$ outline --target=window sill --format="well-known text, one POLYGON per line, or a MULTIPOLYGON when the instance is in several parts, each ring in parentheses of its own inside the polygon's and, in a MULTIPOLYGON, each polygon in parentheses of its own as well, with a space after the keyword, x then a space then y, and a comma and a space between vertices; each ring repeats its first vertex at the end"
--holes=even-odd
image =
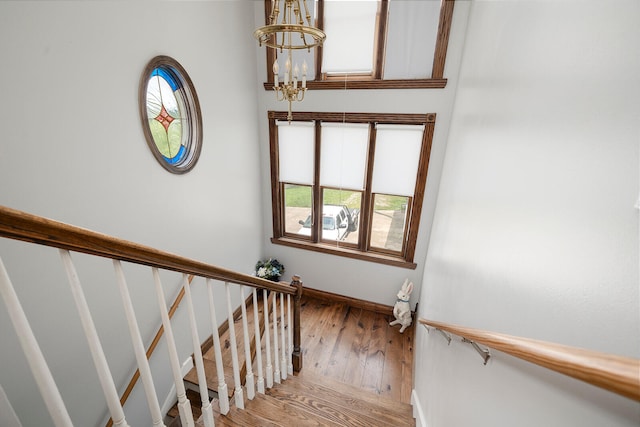
MULTIPOLYGON (((337 80, 313 80, 307 81, 307 88, 313 90, 333 90, 356 89, 441 89, 446 87, 447 79, 443 78, 437 79, 394 80, 337 80)), ((273 82, 265 82, 264 85, 265 90, 273 90, 273 82)))
POLYGON ((362 252, 357 250, 344 247, 338 247, 324 243, 313 243, 297 239, 281 237, 282 238, 271 238, 272 243, 296 248, 335 255, 366 261, 409 269, 416 269, 417 263, 407 261, 403 258, 372 252, 362 252))

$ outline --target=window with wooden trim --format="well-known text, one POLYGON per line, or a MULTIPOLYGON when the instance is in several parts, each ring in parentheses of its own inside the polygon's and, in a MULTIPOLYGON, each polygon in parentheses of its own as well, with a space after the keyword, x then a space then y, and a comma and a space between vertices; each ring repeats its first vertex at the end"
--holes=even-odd
POLYGON ((269 116, 273 219, 273 243, 415 269, 414 257, 436 114, 309 113, 294 112, 292 121, 287 121, 287 113, 270 111, 269 116))
MULTIPOLYGON (((445 88, 447 80, 444 76, 444 67, 455 0, 359 0, 306 0, 311 6, 313 24, 326 32, 327 36, 323 46, 308 51, 298 50, 293 52, 293 64, 309 64, 307 75, 307 88, 312 89, 346 89, 445 88)), ((274 62, 279 61, 277 49, 266 49, 267 63, 267 81, 264 89, 272 89, 274 81, 272 70, 274 62)), ((265 0, 265 20, 268 20, 272 7, 272 0, 265 0)), ((284 64, 280 64, 279 70, 285 70, 284 64)))
POLYGON ((139 89, 139 107, 143 130, 147 144, 153 155, 162 167, 171 173, 182 174, 191 170, 197 162, 200 154, 202 143, 202 118, 197 95, 193 83, 184 69, 175 59, 167 56, 155 56, 146 66, 141 77, 139 89))

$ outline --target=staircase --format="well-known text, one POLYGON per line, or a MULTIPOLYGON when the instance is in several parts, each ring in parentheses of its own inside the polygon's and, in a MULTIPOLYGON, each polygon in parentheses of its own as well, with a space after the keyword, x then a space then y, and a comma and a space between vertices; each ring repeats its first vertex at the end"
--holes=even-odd
MULTIPOLYGON (((411 405, 380 396, 374 392, 319 375, 303 368, 301 372, 294 375, 289 375, 279 383, 275 382, 271 388, 267 388, 264 394, 258 393, 251 401, 244 396, 245 409, 235 408, 233 396, 234 390, 233 375, 229 374, 231 366, 229 335, 229 328, 221 328, 220 337, 225 375, 231 406, 229 412, 225 415, 220 414, 216 392, 218 385, 213 350, 210 342, 203 344, 203 356, 209 393, 213 398, 212 404, 216 426, 356 426, 374 427, 379 426, 415 426, 411 405)), ((193 369, 184 378, 187 394, 198 427, 204 425, 200 417, 201 412, 196 373, 193 369)), ((166 423, 170 427, 181 427, 177 406, 168 411, 167 418, 172 421, 166 423)), ((246 370, 243 347, 240 339, 238 353, 243 383, 246 370)), ((241 321, 237 312, 233 326, 238 336, 241 332, 241 321)), ((255 349, 251 348, 253 372, 257 373, 255 362, 255 349)), ((253 310, 248 308, 247 312, 251 322, 253 310)), ((263 309, 261 301, 258 305, 261 318, 263 309)), ((261 324, 261 334, 265 327, 261 324)), ((263 361, 266 355, 262 352, 263 361)))
MULTIPOLYGON (((355 426, 370 427, 381 426, 388 427, 415 426, 411 405, 380 397, 356 387, 312 374, 302 374, 290 376, 280 384, 276 384, 263 395, 258 393, 253 400, 245 402, 245 410, 240 410, 232 406, 227 415, 221 415, 217 409, 215 399, 213 403, 216 426, 281 426, 285 427, 320 426, 355 426)), ((193 395, 189 397, 193 405, 200 402, 199 396, 193 391, 193 395)), ((169 427, 181 426, 178 417, 169 427)), ((177 411, 171 410, 167 416, 177 417, 177 411)), ((194 408, 194 417, 199 413, 199 408, 194 408)), ((203 426, 199 419, 196 426, 203 426)))

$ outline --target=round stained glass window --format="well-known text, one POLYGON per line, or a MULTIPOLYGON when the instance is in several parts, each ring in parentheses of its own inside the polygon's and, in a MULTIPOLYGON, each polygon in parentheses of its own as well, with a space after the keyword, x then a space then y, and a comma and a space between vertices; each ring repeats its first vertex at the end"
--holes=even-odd
POLYGON ((139 92, 140 110, 146 141, 154 156, 165 169, 173 173, 185 173, 194 167, 200 154, 202 138, 202 126, 201 113, 196 92, 188 75, 178 62, 167 56, 159 56, 152 59, 147 65, 142 75, 139 92))

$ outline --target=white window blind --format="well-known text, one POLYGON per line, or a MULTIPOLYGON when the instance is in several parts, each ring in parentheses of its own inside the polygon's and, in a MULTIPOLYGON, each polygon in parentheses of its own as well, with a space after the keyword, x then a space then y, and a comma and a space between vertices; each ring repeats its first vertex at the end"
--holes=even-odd
POLYGON ((324 31, 328 35, 323 45, 323 55, 322 72, 330 74, 341 73, 371 73, 373 66, 373 60, 376 16, 378 9, 378 1, 370 0, 327 0, 324 4, 324 31))
POLYGON ((377 125, 375 154, 372 183, 372 193, 397 195, 414 197, 415 186, 424 130, 424 125, 377 125))
POLYGON ((369 131, 369 124, 321 123, 321 161, 320 184, 325 186, 355 190, 363 190, 368 147, 369 131))
POLYGON ((431 78, 439 21, 441 2, 433 0, 416 1, 412 0, 390 0, 387 39, 384 72, 384 79, 416 79, 431 78))
POLYGON ((277 121, 278 134, 279 160, 279 181, 284 182, 311 185, 313 184, 314 170, 314 140, 315 130, 313 122, 297 122, 277 121))

